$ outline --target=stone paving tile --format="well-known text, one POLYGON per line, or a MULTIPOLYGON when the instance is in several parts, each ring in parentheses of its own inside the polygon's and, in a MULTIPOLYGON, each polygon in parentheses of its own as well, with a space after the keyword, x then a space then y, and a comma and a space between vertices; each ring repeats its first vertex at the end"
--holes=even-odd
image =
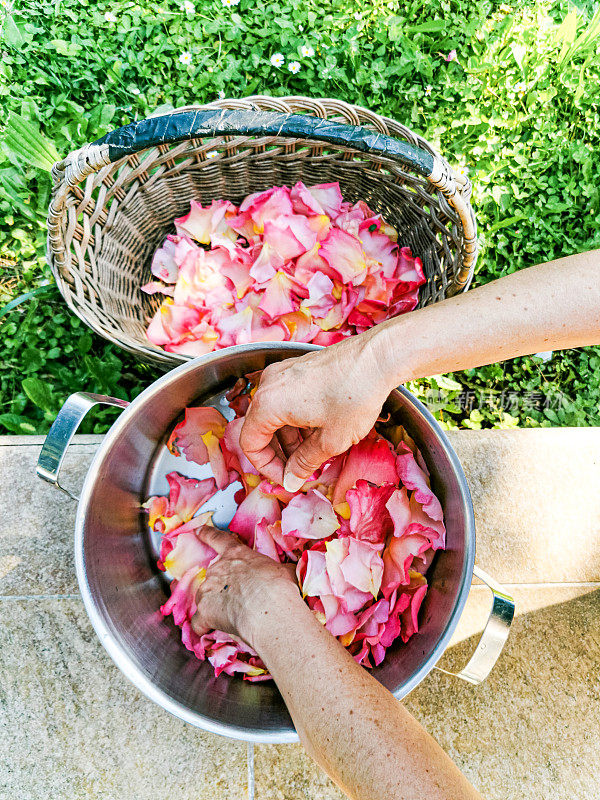
POLYGON ((311 759, 300 744, 290 744, 286 745, 255 745, 255 800, 345 800, 346 796, 311 759))
MULTIPOLYGON (((77 594, 78 590, 74 567, 73 544, 76 504, 71 498, 36 476, 35 469, 41 445, 9 445, 10 437, 2 437, 0 444, 0 565, 0 595, 61 594, 77 594)), ((67 454, 61 478, 62 483, 77 494, 98 444, 73 444, 67 454)))
MULTIPOLYGON (((520 612, 504 653, 487 681, 477 688, 435 671, 406 699, 407 706, 435 737, 488 800, 574 800, 597 800, 600 781, 600 756, 597 743, 600 729, 600 590, 589 587, 543 587, 513 588, 520 612)), ((256 746, 256 800, 340 800, 344 796, 317 768, 299 745, 260 746, 256 746)), ((457 671, 466 663, 477 642, 476 635, 449 650, 440 665, 457 671)), ((482 612, 487 600, 482 592, 476 591, 474 604, 482 607, 471 611, 482 612)), ((473 615, 464 631, 479 629, 473 615)))
MULTIPOLYGON (((597 800, 600 781, 600 751, 597 744, 600 727, 600 589, 589 586, 579 587, 512 587, 519 612, 504 651, 487 681, 477 688, 435 671, 409 696, 407 706, 436 738, 488 800, 521 800, 526 797, 541 800, 597 800)), ((450 649, 439 665, 455 671, 463 667, 472 652, 478 637, 473 637, 450 649)))
POLYGON ((450 439, 463 465, 472 493, 477 532, 477 564, 499 581, 513 583, 581 581, 600 581, 600 491, 600 428, 552 428, 548 429, 532 429, 465 431, 449 432, 450 439))
POLYGON ((249 794, 245 744, 208 734, 176 719, 137 692, 106 655, 96 637, 79 600, 41 599, 33 601, 5 598, 0 600, 0 797, 9 800, 161 800, 168 797, 178 800, 246 800, 249 794))

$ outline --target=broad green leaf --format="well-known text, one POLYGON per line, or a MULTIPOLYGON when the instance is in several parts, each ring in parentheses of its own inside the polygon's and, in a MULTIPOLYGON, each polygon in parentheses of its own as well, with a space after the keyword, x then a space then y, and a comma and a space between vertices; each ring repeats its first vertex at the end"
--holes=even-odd
POLYGON ((103 104, 100 119, 100 126, 105 127, 109 125, 113 118, 115 114, 116 109, 114 105, 110 104, 103 104))
POLYGON ((410 33, 429 33, 442 31, 446 29, 447 21, 438 19, 428 21, 414 25, 407 26, 406 30, 410 33))
POLYGON ((572 45, 569 54, 572 58, 576 55, 585 55, 589 53, 595 56, 597 43, 600 37, 600 6, 599 6, 586 29, 580 34, 572 45))
POLYGON ((563 21, 556 31, 555 36, 557 43, 562 43, 561 49, 558 58, 558 64, 562 63, 576 37, 578 16, 577 11, 574 9, 568 13, 563 21))
POLYGON ((25 369, 29 370, 37 370, 41 368, 44 362, 44 358, 43 355, 38 348, 28 347, 22 352, 22 363, 25 369))
POLYGON ((153 113, 149 115, 150 117, 161 116, 169 113, 174 110, 174 106, 170 103, 164 103, 156 108, 153 113))
POLYGON ((2 141, 2 145, 21 160, 37 168, 49 171, 53 165, 60 157, 53 142, 43 135, 35 124, 12 111, 8 118, 2 141))
POLYGON ((24 195, 18 191, 18 189, 7 170, 0 170, 0 196, 4 195, 12 205, 19 209, 26 217, 33 221, 38 219, 34 208, 24 202, 24 195))
POLYGON ((4 23, 2 31, 2 37, 5 43, 10 47, 20 48, 24 44, 25 39, 19 27, 15 22, 11 14, 7 14, 4 20, 4 23))
POLYGON ((82 45, 78 44, 78 43, 61 39, 54 39, 49 43, 53 46, 58 54, 71 57, 76 56, 83 50, 82 45))
POLYGON ((519 214, 506 218, 495 223, 488 227, 485 231, 488 235, 493 233, 500 229, 508 227, 526 218, 526 216, 522 214, 519 214))
POLYGON ((37 406, 45 411, 55 411, 55 405, 51 389, 48 384, 36 377, 27 377, 22 382, 22 386, 23 390, 29 399, 37 406))
POLYGON ((30 435, 36 432, 36 429, 27 418, 21 417, 19 415, 8 413, 0 414, 0 424, 13 433, 19 435, 30 435))
POLYGON ((519 43, 512 43, 510 47, 511 51, 516 62, 520 69, 524 68, 523 67, 523 61, 527 51, 526 45, 519 43))

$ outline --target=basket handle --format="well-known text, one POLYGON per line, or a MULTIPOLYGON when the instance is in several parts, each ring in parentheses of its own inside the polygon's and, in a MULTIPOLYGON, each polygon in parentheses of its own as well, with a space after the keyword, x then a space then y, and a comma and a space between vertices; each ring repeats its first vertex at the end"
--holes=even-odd
POLYGON ((349 147, 366 153, 384 156, 412 168, 424 177, 430 177, 434 166, 434 157, 427 151, 415 147, 406 142, 361 127, 344 124, 313 116, 279 112, 230 109, 188 109, 134 122, 107 134, 93 143, 98 146, 107 145, 111 162, 153 146, 176 143, 187 139, 225 135, 276 136, 319 140, 339 146, 349 147))
POLYGON ((49 215, 57 215, 62 198, 61 185, 66 189, 75 186, 102 167, 120 159, 151 147, 175 143, 195 138, 238 135, 259 136, 276 136, 321 141, 389 159, 412 169, 433 184, 446 197, 448 204, 458 213, 463 229, 462 264, 454 278, 454 293, 468 286, 477 255, 476 225, 472 209, 447 162, 443 159, 404 141, 358 126, 347 125, 319 117, 290 113, 243 109, 195 108, 191 107, 163 115, 132 122, 71 153, 54 167, 53 174, 57 184, 49 215))

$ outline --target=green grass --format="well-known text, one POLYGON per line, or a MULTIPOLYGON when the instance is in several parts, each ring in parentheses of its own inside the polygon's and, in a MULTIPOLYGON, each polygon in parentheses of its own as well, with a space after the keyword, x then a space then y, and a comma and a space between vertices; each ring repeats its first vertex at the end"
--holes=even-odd
MULTIPOLYGON (((0 432, 45 433, 65 397, 74 390, 89 390, 131 398, 155 378, 156 373, 97 337, 69 312, 54 287, 45 259, 45 218, 51 185, 45 168, 56 151, 62 155, 120 125, 166 107, 254 93, 331 96, 363 105, 406 123, 434 143, 452 163, 468 170, 475 187, 473 199, 483 246, 474 285, 556 257, 600 247, 600 12, 594 3, 538 2, 499 3, 481 0, 355 3, 338 0, 294 0, 265 4, 244 0, 230 8, 218 0, 196 1, 195 13, 185 13, 182 3, 115 0, 109 4, 74 0, 15 3, 12 9, 0 0, 2 55, 0 62, 0 118, 6 122, 10 111, 42 130, 45 144, 36 157, 28 156, 10 135, 0 151, 0 310, 15 298, 45 286, 0 316, 0 432), (275 69, 268 59, 278 51, 286 57, 284 68, 275 69), (286 65, 291 61, 301 62, 300 72, 292 76, 286 65), (313 58, 300 55, 304 43, 315 49, 313 58), (447 63, 441 56, 455 48, 458 58, 447 63), (192 54, 189 67, 178 60, 184 51, 192 54), (118 22, 106 20, 105 12, 113 13, 118 22)), ((411 387, 429 400, 447 426, 600 425, 600 347, 558 353, 548 362, 526 358, 421 382, 411 387)), ((104 431, 113 415, 103 410, 91 418, 84 430, 104 431)))

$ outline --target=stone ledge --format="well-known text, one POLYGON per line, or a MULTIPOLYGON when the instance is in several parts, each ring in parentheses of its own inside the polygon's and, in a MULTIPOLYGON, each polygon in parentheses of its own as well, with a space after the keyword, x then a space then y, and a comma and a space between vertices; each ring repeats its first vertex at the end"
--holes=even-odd
MULTIPOLYGON (((477 563, 499 581, 508 583, 600 581, 600 491, 600 429, 567 428, 496 431, 451 431, 450 438, 464 466, 472 493, 477 527, 477 563)), ((0 517, 0 594, 69 594, 77 591, 73 565, 72 540, 76 507, 73 501, 36 477, 35 466, 43 438, 0 437, 0 508, 19 508, 18 519, 8 513, 0 517)), ((77 490, 82 483, 92 457, 102 437, 76 436, 64 462, 64 484, 77 490)))

